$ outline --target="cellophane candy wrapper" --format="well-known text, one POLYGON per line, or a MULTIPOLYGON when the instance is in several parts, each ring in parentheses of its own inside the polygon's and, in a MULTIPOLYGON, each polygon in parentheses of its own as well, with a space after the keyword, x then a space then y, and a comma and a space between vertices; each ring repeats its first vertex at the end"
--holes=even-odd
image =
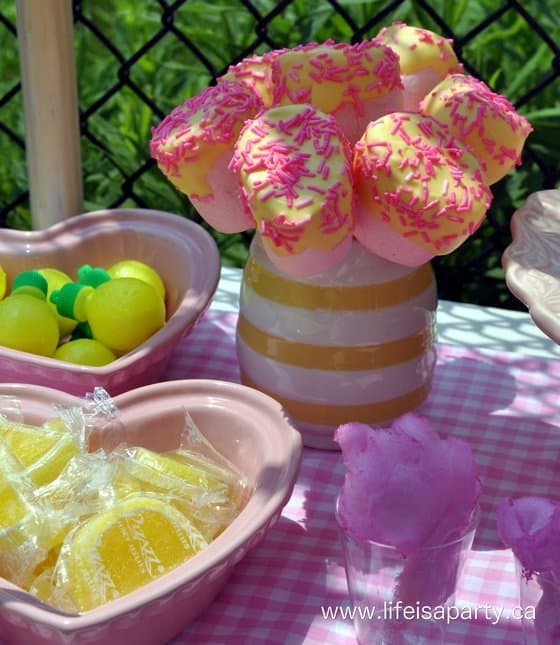
POLYGON ((408 413, 399 418, 388 428, 375 428, 359 423, 349 423, 336 428, 335 439, 340 446, 346 471, 339 499, 339 516, 343 528, 358 541, 369 540, 394 547, 404 558, 404 567, 398 581, 398 599, 409 606, 417 602, 432 606, 443 604, 455 591, 461 546, 431 551, 424 547, 444 545, 459 539, 470 529, 477 512, 481 486, 469 444, 456 437, 442 438, 426 418, 416 413, 408 413))
POLYGON ((536 575, 541 587, 542 593, 535 609, 533 623, 538 645, 551 645, 560 643, 560 501, 555 501, 539 496, 525 496, 515 499, 509 498, 502 500, 497 509, 497 525, 498 533, 503 543, 510 548, 523 568, 522 577, 528 580, 536 575))
POLYGON ((52 405, 55 416, 39 426, 26 424, 19 401, 10 397, 0 397, 0 537, 0 575, 63 611, 76 612, 85 611, 130 591, 180 564, 204 547, 231 523, 250 495, 244 476, 201 434, 186 408, 171 411, 179 421, 167 439, 168 449, 161 454, 134 442, 136 434, 122 424, 117 406, 105 390, 96 387, 79 405, 52 405), (119 567, 134 552, 143 554, 136 573, 130 568, 120 572, 119 567), (123 543, 134 520, 137 527, 123 543), (163 532, 166 539, 153 538, 163 532))
POLYGON ((205 438, 199 431, 187 410, 183 408, 184 420, 184 431, 177 449, 161 453, 156 453, 140 446, 121 446, 113 451, 113 458, 118 460, 117 481, 122 490, 139 490, 165 494, 181 510, 208 541, 214 539, 237 515, 246 493, 243 477, 205 438))
POLYGON ((23 588, 27 588, 35 577, 37 569, 47 560, 59 534, 59 519, 53 508, 36 494, 37 489, 48 484, 57 477, 71 458, 83 449, 79 439, 60 419, 55 418, 40 426, 26 424, 19 400, 9 396, 1 396, 0 404, 0 575, 23 588))
POLYGON ((24 587, 32 577, 34 568, 46 557, 48 550, 48 540, 44 540, 44 526, 48 521, 48 511, 33 499, 33 488, 31 480, 24 473, 20 463, 13 455, 4 441, 0 439, 0 458, 2 465, 0 476, 0 497, 2 502, 0 510, 0 575, 20 586, 24 587))

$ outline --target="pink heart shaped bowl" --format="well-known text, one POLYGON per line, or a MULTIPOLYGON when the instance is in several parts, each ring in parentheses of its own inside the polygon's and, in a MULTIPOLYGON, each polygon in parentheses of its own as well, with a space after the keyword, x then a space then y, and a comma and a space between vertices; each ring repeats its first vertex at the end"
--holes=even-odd
MULTIPOLYGON (((114 397, 119 413, 121 438, 130 445, 139 445, 162 452, 176 447, 184 422, 184 407, 188 410, 199 429, 210 442, 241 471, 248 483, 247 501, 234 521, 205 548, 185 563, 131 593, 81 614, 63 613, 44 603, 22 589, 0 578, 0 642, 41 645, 69 643, 115 645, 123 643, 154 645, 167 642, 193 621, 208 606, 223 587, 236 566, 243 566, 242 560, 273 526, 291 495, 300 468, 302 448, 301 437, 278 402, 266 395, 240 384, 213 380, 177 380, 145 386, 114 397)), ((35 424, 56 417, 52 404, 75 405, 81 403, 77 397, 49 388, 16 384, 0 384, 0 395, 20 398, 25 422, 35 424)), ((89 448, 115 443, 117 429, 99 427, 92 435, 89 448)))
POLYGON ((77 215, 43 230, 27 232, 0 228, 0 264, 6 272, 9 292, 14 277, 22 271, 50 267, 64 272, 74 279, 78 268, 84 264, 106 268, 119 260, 136 259, 151 265, 161 277, 165 285, 167 321, 163 327, 135 349, 103 367, 84 366, 0 346, 0 382, 18 382, 49 386, 82 396, 96 386, 103 387, 112 395, 157 381, 164 371, 172 348, 191 331, 208 306, 215 292, 220 274, 220 256, 213 238, 200 226, 179 215, 148 209, 113 209, 77 215))

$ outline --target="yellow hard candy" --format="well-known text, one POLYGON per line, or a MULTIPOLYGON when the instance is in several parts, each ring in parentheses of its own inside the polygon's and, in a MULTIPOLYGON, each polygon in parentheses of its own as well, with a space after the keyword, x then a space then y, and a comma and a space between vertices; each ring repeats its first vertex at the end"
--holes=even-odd
POLYGON ((163 300, 165 299, 165 287, 162 279, 158 273, 150 265, 138 260, 131 259, 120 261, 112 265, 108 270, 109 275, 113 278, 133 277, 144 281, 152 286, 158 293, 163 300))
POLYGON ((47 297, 47 301, 55 314, 59 329, 60 338, 70 335, 77 325, 77 321, 70 318, 65 317, 58 314, 55 304, 50 301, 50 296, 52 292, 60 289, 63 285, 72 281, 68 275, 62 271, 52 268, 43 268, 37 270, 47 281, 48 286, 47 297))
POLYGON ((59 340, 59 331, 56 317, 47 303, 33 296, 13 294, 0 301, 0 345, 13 349, 45 356, 53 356, 59 340))
POLYGON ((97 287, 87 303, 87 317, 94 338, 108 347, 116 353, 125 353, 132 350, 146 340, 165 324, 165 305, 155 289, 145 282, 136 278, 116 278, 108 281, 97 287))
POLYGON ((54 354, 54 358, 60 360, 76 364, 92 366, 102 366, 110 363, 116 359, 115 354, 107 347, 102 343, 97 340, 84 338, 70 341, 63 344, 58 347, 54 354))

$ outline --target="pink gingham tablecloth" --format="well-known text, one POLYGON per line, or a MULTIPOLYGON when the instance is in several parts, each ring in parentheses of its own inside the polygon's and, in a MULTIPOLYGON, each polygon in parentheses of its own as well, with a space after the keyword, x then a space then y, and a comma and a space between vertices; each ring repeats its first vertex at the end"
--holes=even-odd
MULTIPOLYGON (((560 498, 560 364, 555 360, 441 344, 433 389, 420 411, 433 421, 439 431, 467 439, 471 444, 484 487, 481 522, 456 601, 464 616, 449 623, 446 639, 447 645, 481 643, 513 645, 521 642, 521 624, 514 614, 519 603, 511 552, 500 545, 495 526, 495 507, 502 497, 532 494, 560 498)), ((352 622, 340 612, 349 606, 342 556, 333 515, 333 503, 344 476, 340 453, 305 448, 299 480, 281 518, 264 539, 236 568, 228 583, 209 609, 173 641, 174 645, 193 643, 218 644, 231 643, 310 644, 355 644, 352 622)), ((210 378, 239 381, 235 352, 236 314, 209 312, 174 352, 165 378, 210 378)))

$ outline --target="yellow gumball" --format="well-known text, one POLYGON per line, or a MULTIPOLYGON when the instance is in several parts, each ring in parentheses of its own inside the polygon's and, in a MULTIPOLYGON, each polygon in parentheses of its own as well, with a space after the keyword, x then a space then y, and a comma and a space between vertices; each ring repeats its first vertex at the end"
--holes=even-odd
POLYGON ((63 285, 72 281, 70 277, 65 273, 57 269, 51 268, 43 268, 37 270, 47 281, 48 287, 47 296, 47 300, 55 315, 59 329, 60 339, 70 335, 77 325, 77 321, 63 316, 59 315, 54 304, 50 300, 50 296, 53 291, 60 289, 63 285))
POLYGON ((89 295, 86 306, 88 322, 94 338, 100 341, 116 353, 125 353, 133 349, 146 340, 165 324, 165 308, 163 300, 152 286, 141 280, 134 278, 116 278, 103 283, 89 295))
POLYGON ((149 265, 138 260, 131 259, 120 261, 112 265, 107 271, 112 278, 119 278, 130 277, 139 279, 149 284, 153 287, 163 300, 165 299, 165 287, 163 281, 158 273, 149 265))
POLYGON ((13 349, 45 356, 53 356, 59 340, 59 332, 56 317, 46 302, 31 295, 24 295, 13 294, 0 301, 0 345, 13 349))
POLYGON ((89 339, 84 338, 70 341, 59 346, 54 354, 54 358, 60 360, 81 365, 94 366, 102 366, 114 361, 116 357, 112 351, 100 342, 94 339, 89 339))

